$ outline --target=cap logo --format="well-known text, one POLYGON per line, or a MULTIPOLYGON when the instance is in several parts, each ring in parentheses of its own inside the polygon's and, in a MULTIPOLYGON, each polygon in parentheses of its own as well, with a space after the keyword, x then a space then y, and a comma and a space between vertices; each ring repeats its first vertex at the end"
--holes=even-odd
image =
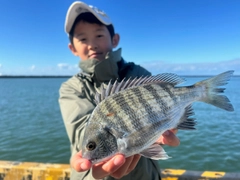
POLYGON ((98 8, 91 5, 88 6, 95 11, 97 13, 103 16, 108 17, 107 14, 103 11, 99 9, 98 8))
MULTIPOLYGON (((98 14, 105 17, 108 17, 106 13, 103 11, 99 9, 98 8, 91 5, 88 6, 98 14)), ((75 10, 75 11, 80 14, 80 13, 87 12, 88 12, 88 10, 84 8, 80 7, 75 10)))

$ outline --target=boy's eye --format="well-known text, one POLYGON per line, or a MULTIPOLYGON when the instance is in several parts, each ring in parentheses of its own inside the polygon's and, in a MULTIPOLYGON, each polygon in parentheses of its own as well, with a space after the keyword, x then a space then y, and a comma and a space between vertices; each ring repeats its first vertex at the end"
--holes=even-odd
POLYGON ((97 37, 103 37, 103 35, 97 35, 97 37))
POLYGON ((81 38, 80 41, 86 41, 86 38, 81 38))

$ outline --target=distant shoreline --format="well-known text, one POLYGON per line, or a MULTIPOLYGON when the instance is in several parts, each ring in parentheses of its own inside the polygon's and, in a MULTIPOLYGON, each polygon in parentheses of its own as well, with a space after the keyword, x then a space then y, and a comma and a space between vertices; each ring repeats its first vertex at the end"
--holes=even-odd
POLYGON ((73 76, 68 75, 70 76, 66 75, 62 76, 56 75, 57 76, 53 75, 1 75, 0 78, 69 78, 73 76))
MULTIPOLYGON (((73 76, 74 75, 0 75, 0 78, 69 78, 73 76)), ((181 77, 211 77, 216 75, 178 75, 181 77)), ((233 75, 233 77, 239 77, 240 75, 233 75)))

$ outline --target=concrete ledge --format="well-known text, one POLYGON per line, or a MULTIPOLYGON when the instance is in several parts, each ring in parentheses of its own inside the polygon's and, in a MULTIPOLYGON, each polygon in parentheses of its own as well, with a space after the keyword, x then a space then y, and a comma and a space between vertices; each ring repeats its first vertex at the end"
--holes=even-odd
MULTIPOLYGON (((70 180, 70 166, 67 164, 54 164, 44 163, 24 162, 4 161, 0 161, 0 180, 70 180)), ((161 171, 162 173, 162 180, 217 180, 215 179, 224 180, 240 180, 240 173, 212 172, 214 171, 192 171, 177 169, 165 169, 161 171)))
POLYGON ((4 161, 0 161, 0 180, 70 180, 70 166, 67 164, 53 164, 43 163, 23 162, 4 161))
POLYGON ((234 173, 209 171, 194 171, 175 169, 165 169, 161 171, 162 173, 162 180, 217 180, 215 179, 224 180, 240 180, 240 173, 234 173))

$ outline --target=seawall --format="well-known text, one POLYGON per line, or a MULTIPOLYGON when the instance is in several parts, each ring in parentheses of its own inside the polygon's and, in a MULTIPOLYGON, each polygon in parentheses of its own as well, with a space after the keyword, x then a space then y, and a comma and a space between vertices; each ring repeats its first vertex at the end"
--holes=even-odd
MULTIPOLYGON (((53 164, 47 163, 25 162, 3 161, 0 161, 0 180, 70 180, 70 166, 67 164, 53 164)), ((240 173, 219 172, 207 171, 194 171, 175 169, 162 169, 162 180, 211 180, 215 179, 224 180, 240 180, 240 173)))

